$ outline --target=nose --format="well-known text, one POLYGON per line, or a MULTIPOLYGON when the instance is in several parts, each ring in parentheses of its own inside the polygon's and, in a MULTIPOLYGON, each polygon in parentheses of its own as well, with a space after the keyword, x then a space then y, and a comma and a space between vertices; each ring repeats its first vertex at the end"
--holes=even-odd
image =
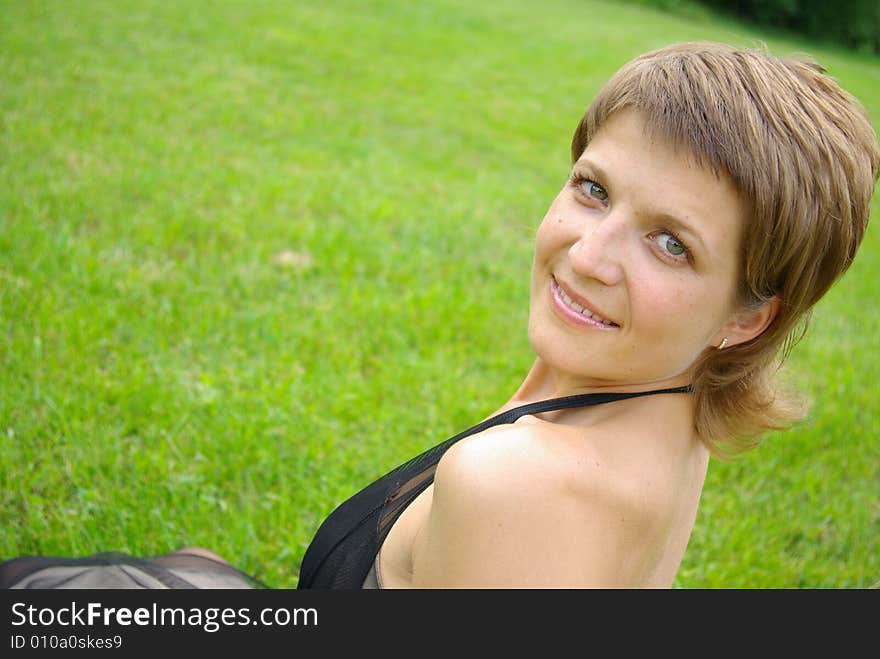
POLYGON ((626 218, 622 213, 611 210, 600 219, 585 222, 579 238, 568 250, 573 272, 581 277, 594 279, 607 286, 612 286, 623 281, 626 246, 626 238, 628 231, 626 218))

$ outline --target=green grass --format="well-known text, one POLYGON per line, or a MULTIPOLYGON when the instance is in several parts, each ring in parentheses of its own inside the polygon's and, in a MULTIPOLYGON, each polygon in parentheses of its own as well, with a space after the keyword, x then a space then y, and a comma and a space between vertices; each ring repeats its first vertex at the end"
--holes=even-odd
MULTIPOLYGON (((0 559, 28 553, 78 555, 112 549, 148 556, 191 544, 205 546, 276 587, 295 587, 300 559, 318 524, 338 502, 393 466, 478 420, 507 400, 533 361, 525 333, 533 232, 566 175, 569 135, 595 91, 624 62, 642 51, 684 39, 715 39, 748 46, 764 40, 777 54, 810 51, 880 120, 880 59, 772 36, 698 12, 677 16, 634 5, 568 0, 491 3, 459 1, 282 3, 256 0, 201 2, 0 1, 0 559)), ((773 436, 741 461, 711 464, 700 514, 676 587, 868 587, 880 581, 880 465, 876 288, 880 240, 875 219, 853 269, 819 306, 810 334, 795 351, 788 370, 814 400, 811 416, 797 430, 773 436)))

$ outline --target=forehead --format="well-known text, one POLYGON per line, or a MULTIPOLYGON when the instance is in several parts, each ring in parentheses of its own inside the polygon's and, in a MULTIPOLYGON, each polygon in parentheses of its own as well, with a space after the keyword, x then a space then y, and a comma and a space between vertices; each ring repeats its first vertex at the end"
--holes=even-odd
POLYGON ((608 149, 611 144, 619 150, 628 150, 634 164, 647 157, 661 161, 664 166, 674 166, 678 174, 687 170, 687 174, 699 178, 715 180, 735 195, 739 194, 731 178, 726 172, 711 148, 700 143, 692 145, 668 137, 664 131, 660 122, 652 122, 640 111, 630 108, 626 108, 608 116, 584 148, 584 152, 608 149))

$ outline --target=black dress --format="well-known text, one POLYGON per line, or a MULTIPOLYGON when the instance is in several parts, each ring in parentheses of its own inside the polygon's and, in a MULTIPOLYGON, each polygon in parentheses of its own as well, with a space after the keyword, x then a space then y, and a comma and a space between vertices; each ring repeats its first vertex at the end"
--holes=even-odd
MULTIPOLYGON (((444 441, 394 469, 339 505, 319 527, 303 558, 297 588, 302 589, 358 589, 377 585, 374 568, 377 555, 391 527, 406 507, 433 482, 437 463, 449 447, 464 438, 494 426, 512 423, 524 415, 601 404, 645 395, 689 392, 688 386, 634 393, 593 393, 550 399, 516 407, 494 416, 444 441)), ((22 556, 0 563, 0 588, 56 589, 61 588, 160 589, 167 588, 267 588, 262 582, 230 565, 197 554, 175 553, 145 559, 114 551, 80 558, 35 556, 22 556)))

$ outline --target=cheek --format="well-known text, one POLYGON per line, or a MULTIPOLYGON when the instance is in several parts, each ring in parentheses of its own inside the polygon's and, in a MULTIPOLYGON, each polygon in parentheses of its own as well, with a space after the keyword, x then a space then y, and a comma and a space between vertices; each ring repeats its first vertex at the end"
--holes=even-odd
POLYGON ((553 225, 557 224, 552 215, 548 215, 540 224, 535 237, 535 249, 536 259, 540 262, 545 261, 549 255, 553 253, 557 244, 559 243, 558 228, 553 225))
POLYGON ((535 242, 537 255, 548 255, 568 246, 576 239, 573 235, 573 227, 567 219, 572 214, 563 210, 563 204, 557 199, 553 203, 537 229, 535 242))
POLYGON ((683 277, 674 276, 665 278, 657 276, 656 272, 647 274, 643 279, 644 283, 633 296, 633 307, 641 326, 649 333, 660 335, 670 335, 680 340, 687 336, 694 336, 702 339, 714 326, 715 313, 718 300, 707 287, 683 277))

